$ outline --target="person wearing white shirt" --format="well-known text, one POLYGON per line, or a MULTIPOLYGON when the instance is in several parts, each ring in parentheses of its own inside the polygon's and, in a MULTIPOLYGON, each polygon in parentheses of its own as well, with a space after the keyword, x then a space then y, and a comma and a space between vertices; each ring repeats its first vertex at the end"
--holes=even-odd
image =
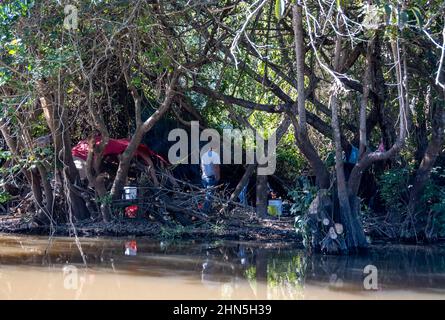
POLYGON ((201 158, 202 183, 204 188, 206 188, 206 195, 204 204, 203 208, 204 212, 208 213, 210 211, 212 204, 211 200, 213 192, 213 187, 216 186, 220 179, 220 157, 218 153, 214 151, 211 147, 210 150, 204 153, 201 158))

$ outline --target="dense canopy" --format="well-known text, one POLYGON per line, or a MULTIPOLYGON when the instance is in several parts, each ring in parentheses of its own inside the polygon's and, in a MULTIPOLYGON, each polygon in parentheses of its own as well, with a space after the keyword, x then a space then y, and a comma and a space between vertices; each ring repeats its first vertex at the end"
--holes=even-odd
POLYGON ((273 176, 256 175, 257 164, 245 164, 241 175, 230 177, 232 183, 227 201, 235 200, 244 186, 253 180, 255 184, 253 203, 259 217, 267 216, 268 184, 278 181, 284 191, 281 196, 289 200, 297 231, 301 234, 307 246, 331 252, 354 251, 368 246, 367 236, 392 238, 414 241, 433 241, 445 236, 445 158, 444 154, 445 98, 445 2, 429 0, 378 0, 356 1, 331 0, 123 1, 94 0, 88 1, 13 0, 0 2, 0 154, 1 174, 0 205, 13 201, 12 186, 32 192, 33 204, 28 210, 39 223, 93 219, 112 220, 115 215, 114 200, 120 199, 132 166, 133 156, 143 141, 162 143, 153 132, 171 121, 183 128, 190 128, 191 121, 199 121, 202 129, 246 128, 277 133, 277 170, 273 176), (90 142, 86 165, 88 185, 95 192, 86 199, 70 150, 82 139, 90 142), (104 178, 103 158, 109 139, 130 139, 112 174, 104 178), (98 133, 102 138, 98 144, 93 142, 98 133), (37 143, 46 136, 50 143, 37 143), (86 205, 92 198, 96 206, 86 205))

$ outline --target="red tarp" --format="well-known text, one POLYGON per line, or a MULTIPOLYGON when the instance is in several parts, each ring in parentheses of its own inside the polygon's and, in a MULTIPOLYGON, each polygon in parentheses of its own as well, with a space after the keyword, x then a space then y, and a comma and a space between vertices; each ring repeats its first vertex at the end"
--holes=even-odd
MULTIPOLYGON (((104 151, 104 156, 116 156, 123 153, 126 149, 130 142, 129 139, 110 139, 104 151)), ((76 146, 72 148, 72 155, 82 159, 87 160, 89 146, 87 140, 81 140, 76 146)), ((135 152, 135 156, 141 157, 148 156, 152 158, 156 158, 168 165, 168 163, 165 159, 150 149, 144 144, 140 144, 135 152)), ((96 144, 99 145, 101 141, 101 137, 96 137, 96 144)))

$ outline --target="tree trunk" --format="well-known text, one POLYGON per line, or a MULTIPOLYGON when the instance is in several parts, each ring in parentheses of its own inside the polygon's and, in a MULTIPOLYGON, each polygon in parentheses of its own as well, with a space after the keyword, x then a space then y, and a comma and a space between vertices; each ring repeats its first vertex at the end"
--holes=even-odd
POLYGON ((292 112, 294 113, 289 115, 294 126, 295 138, 297 146, 309 162, 316 176, 317 186, 321 189, 325 189, 329 188, 329 172, 311 142, 307 132, 306 113, 305 102, 306 98, 304 84, 304 68, 305 60, 303 35, 302 12, 301 4, 294 4, 292 8, 293 18, 293 26, 295 41, 295 47, 297 70, 297 83, 298 99, 296 109, 294 105, 292 112), (294 115, 298 113, 298 123, 294 115))
MULTIPOLYGON (((307 136, 303 136, 294 129, 294 133, 297 146, 302 153, 308 161, 311 167, 316 178, 316 184, 319 189, 328 189, 330 186, 330 175, 328 170, 325 164, 318 154, 313 145, 307 136)), ((295 118, 293 116, 292 120, 295 129, 296 124, 295 118)))
POLYGON ((69 199, 69 206, 71 213, 75 219, 80 220, 86 219, 90 217, 90 213, 86 205, 85 201, 80 194, 74 187, 80 180, 80 176, 78 171, 74 163, 71 151, 72 147, 71 139, 69 135, 68 127, 67 110, 60 110, 61 118, 61 123, 63 123, 62 142, 63 140, 62 150, 60 150, 64 167, 65 188, 69 199))
POLYGON ((45 206, 47 214, 52 218, 54 200, 53 195, 53 190, 51 186, 50 182, 48 179, 48 173, 46 168, 41 164, 37 164, 37 169, 40 175, 41 179, 41 184, 42 184, 45 196, 45 206))
MULTIPOLYGON (((248 184, 249 180, 258 164, 250 164, 246 166, 246 170, 243 176, 237 185, 235 189, 231 195, 230 200, 233 201, 238 197, 244 187, 248 184)), ((275 133, 276 139, 276 146, 280 142, 282 138, 288 130, 291 122, 289 118, 285 116, 278 127, 275 133)), ((256 132, 254 128, 250 126, 249 122, 245 119, 243 119, 234 115, 234 119, 235 119, 242 124, 246 125, 247 127, 251 127, 252 130, 256 132)), ((258 199, 258 193, 257 196, 257 200, 259 200, 259 203, 266 203, 267 207, 267 199, 265 201, 264 198, 265 196, 267 198, 267 189, 265 194, 262 195, 263 199, 261 200, 258 199)), ((268 207, 260 209, 263 211, 266 210, 266 212, 268 207)), ((265 143, 266 147, 268 145, 266 141, 265 143)), ((257 192, 259 191, 257 188, 257 192)))
POLYGON ((250 164, 246 166, 245 173, 244 173, 242 178, 241 179, 238 183, 235 189, 231 195, 230 197, 230 201, 236 201, 236 200, 245 186, 247 185, 256 167, 256 165, 254 164, 250 164))
POLYGON ((135 130, 136 131, 131 140, 124 153, 119 156, 119 165, 113 184, 111 191, 111 197, 115 200, 120 198, 121 194, 126 182, 131 162, 134 154, 142 140, 144 133, 141 126, 135 130))
MULTIPOLYGON (((43 200, 43 195, 41 185, 41 179, 37 170, 26 170, 22 168, 22 172, 30 184, 34 200, 35 201, 36 211, 40 213, 37 218, 39 222, 48 221, 45 215, 41 210, 44 209, 43 200)), ((7 146, 14 158, 19 159, 20 156, 18 152, 18 148, 16 139, 11 135, 10 129, 8 123, 2 118, 0 118, 0 131, 5 140, 7 146)), ((47 205, 50 200, 52 204, 52 191, 47 199, 47 205)), ((46 184, 44 184, 45 195, 46 193, 46 184)))
MULTIPOLYGON (((111 195, 112 199, 119 199, 126 181, 132 158, 143 137, 160 119, 169 109, 173 98, 175 94, 174 89, 176 85, 178 77, 178 73, 175 71, 172 76, 170 82, 167 86, 163 103, 160 106, 144 123, 136 127, 136 130, 132 137, 128 146, 124 153, 120 157, 119 166, 115 177, 111 191, 111 195)), ((135 97, 135 103, 137 106, 140 102, 140 99, 136 97, 136 92, 133 90, 133 97, 135 97)), ((136 107, 137 112, 139 109, 139 114, 136 115, 136 119, 140 119, 140 107, 136 107)))
POLYGON ((425 186, 429 178, 435 162, 441 151, 444 140, 445 118, 445 113, 443 104, 436 104, 434 107, 434 111, 432 117, 432 136, 418 169, 417 170, 413 185, 410 192, 408 210, 410 215, 416 213, 416 209, 425 186))
MULTIPOLYGON (((59 103, 56 103, 46 95, 42 94, 40 101, 47 122, 52 134, 54 145, 56 167, 60 169, 62 178, 64 179, 63 184, 65 194, 68 204, 69 215, 72 215, 75 219, 80 220, 87 219, 90 215, 84 200, 79 193, 75 190, 74 186, 79 179, 79 173, 75 166, 71 152, 72 146, 68 128, 69 128, 67 116, 67 111, 65 107, 59 103)), ((41 81, 39 84, 39 91, 43 93, 48 90, 41 81)))
POLYGON ((337 192, 339 204, 340 215, 340 219, 345 231, 345 239, 348 250, 354 251, 361 248, 364 243, 366 243, 366 239, 363 230, 357 230, 358 224, 353 221, 359 217, 354 213, 352 212, 348 194, 347 186, 344 172, 343 157, 343 151, 341 145, 340 130, 338 114, 338 103, 335 91, 331 99, 332 119, 332 123, 334 134, 334 141, 336 150, 335 155, 335 165, 337 181, 337 192))
POLYGON ((398 40, 391 42, 392 51, 396 67, 396 78, 398 83, 397 87, 398 91, 399 111, 399 132, 396 140, 389 150, 383 152, 377 151, 365 153, 354 167, 352 171, 348 182, 349 190, 351 196, 357 196, 359 189, 362 175, 365 170, 375 162, 389 159, 398 154, 404 145, 407 135, 407 116, 408 118, 405 92, 406 84, 408 80, 403 78, 402 66, 400 62, 400 52, 398 44, 398 40))
POLYGON ((101 200, 99 205, 100 207, 100 211, 102 215, 102 218, 104 222, 109 222, 111 219, 111 214, 110 205, 105 200, 105 198, 108 194, 106 189, 104 180, 105 178, 103 174, 99 174, 95 179, 94 187, 97 195, 100 199, 101 200))
POLYGON ((104 176, 101 171, 101 166, 103 157, 103 153, 109 141, 108 132, 104 126, 101 131, 103 134, 100 141, 99 145, 96 144, 96 137, 92 136, 88 141, 89 149, 86 164, 86 174, 89 182, 94 188, 96 196, 96 204, 98 205, 104 222, 109 222, 111 218, 111 211, 109 203, 106 201, 107 191, 105 185, 104 176))
POLYGON ((302 16, 302 7, 300 3, 298 4, 294 4, 292 8, 293 16, 293 26, 295 41, 296 64, 297 74, 297 90, 298 88, 297 106, 299 118, 299 131, 305 136, 307 136, 307 132, 306 113, 305 104, 306 96, 305 98, 304 77, 305 54, 304 49, 303 31, 302 16))
POLYGON ((263 218, 267 217, 268 193, 267 183, 268 181, 268 176, 266 175, 258 175, 257 173, 256 190, 256 210, 257 216, 263 218))

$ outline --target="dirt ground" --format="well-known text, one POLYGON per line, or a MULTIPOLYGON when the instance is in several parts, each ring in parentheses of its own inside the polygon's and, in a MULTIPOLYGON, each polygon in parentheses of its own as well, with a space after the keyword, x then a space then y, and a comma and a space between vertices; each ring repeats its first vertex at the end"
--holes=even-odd
POLYGON ((222 240, 250 240, 270 242, 279 241, 296 241, 301 242, 301 238, 296 233, 293 226, 294 218, 290 217, 260 219, 241 217, 235 213, 228 218, 215 219, 211 222, 198 222, 185 226, 178 224, 171 226, 166 226, 154 221, 146 219, 116 219, 109 223, 85 221, 76 223, 73 225, 66 223, 55 226, 40 226, 22 217, 0 216, 0 232, 7 233, 30 234, 39 235, 74 236, 74 230, 80 237, 114 236, 141 236, 159 239, 173 238, 177 239, 222 240))

